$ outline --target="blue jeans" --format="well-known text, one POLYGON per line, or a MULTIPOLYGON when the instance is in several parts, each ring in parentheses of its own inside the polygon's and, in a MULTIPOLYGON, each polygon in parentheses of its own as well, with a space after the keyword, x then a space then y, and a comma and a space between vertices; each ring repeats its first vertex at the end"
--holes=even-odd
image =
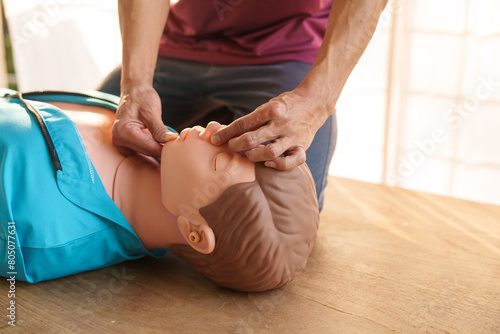
MULTIPOLYGON (((298 86, 312 66, 303 62, 293 61, 273 64, 244 66, 216 66, 204 63, 163 57, 159 57, 157 63, 153 85, 157 91, 162 101, 162 114, 163 122, 179 131, 184 128, 199 125, 205 126, 208 122, 213 120, 225 124, 229 124, 235 119, 247 114, 266 102, 284 92, 292 90, 298 86)), ((337 129, 335 113, 333 113, 315 135, 313 142, 306 152, 307 162, 315 182, 320 211, 322 209, 329 165, 331 161, 336 143, 337 129)), ((120 93, 121 66, 109 74, 97 90, 117 95, 120 93)))

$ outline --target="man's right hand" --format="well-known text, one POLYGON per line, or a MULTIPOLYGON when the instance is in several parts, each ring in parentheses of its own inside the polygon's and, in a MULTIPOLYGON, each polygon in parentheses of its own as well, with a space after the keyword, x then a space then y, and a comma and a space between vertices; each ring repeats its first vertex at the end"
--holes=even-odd
POLYGON ((138 153, 158 158, 161 154, 162 143, 177 138, 177 134, 170 132, 163 123, 161 117, 161 101, 159 95, 151 85, 146 84, 130 87, 122 90, 121 97, 112 130, 113 136, 113 142, 118 148, 121 153, 128 156, 138 153))

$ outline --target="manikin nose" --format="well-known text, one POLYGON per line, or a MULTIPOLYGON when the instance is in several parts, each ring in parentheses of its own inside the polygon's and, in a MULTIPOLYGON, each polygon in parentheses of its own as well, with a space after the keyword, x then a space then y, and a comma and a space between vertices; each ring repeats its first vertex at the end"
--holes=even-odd
POLYGON ((213 121, 208 124, 206 129, 200 126, 196 126, 192 128, 187 128, 183 129, 180 133, 179 138, 184 141, 191 132, 192 134, 193 135, 198 135, 202 140, 211 141, 211 137, 213 133, 214 133, 219 129, 223 127, 220 123, 216 122, 213 121))
POLYGON ((213 121, 212 122, 211 121, 200 135, 200 137, 204 140, 211 142, 211 138, 212 134, 213 134, 223 126, 220 123, 213 121))
POLYGON ((182 130, 179 135, 179 139, 182 139, 180 140, 185 141, 187 137, 187 136, 191 130, 191 128, 186 128, 182 130))

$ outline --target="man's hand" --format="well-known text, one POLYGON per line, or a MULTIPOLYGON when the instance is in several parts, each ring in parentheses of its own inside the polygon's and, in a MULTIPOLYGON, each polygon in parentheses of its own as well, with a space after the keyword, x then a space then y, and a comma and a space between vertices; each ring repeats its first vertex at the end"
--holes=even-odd
POLYGON ((315 97, 298 88, 292 91, 284 93, 260 106, 253 112, 235 121, 228 126, 221 129, 212 136, 212 143, 219 145, 227 142, 231 151, 242 152, 252 161, 265 161, 266 166, 282 170, 287 170, 295 167, 305 162, 306 158, 305 152, 310 145, 316 132, 324 122, 331 112, 328 107, 315 97))
POLYGON ((122 154, 127 155, 131 155, 137 153, 155 157, 160 157, 162 148, 161 143, 177 138, 177 134, 168 131, 161 119, 161 102, 159 96, 152 86, 148 85, 137 86, 132 89, 123 91, 112 129, 113 137, 113 142, 119 149, 122 154))

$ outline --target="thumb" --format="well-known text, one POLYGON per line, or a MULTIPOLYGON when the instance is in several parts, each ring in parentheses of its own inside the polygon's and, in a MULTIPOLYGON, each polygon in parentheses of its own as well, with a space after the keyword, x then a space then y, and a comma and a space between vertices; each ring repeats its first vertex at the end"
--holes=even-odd
POLYGON ((176 134, 168 130, 168 129, 163 123, 160 119, 152 119, 146 122, 145 123, 145 124, 151 133, 156 142, 162 143, 167 142, 167 141, 172 139, 177 136, 176 134))

